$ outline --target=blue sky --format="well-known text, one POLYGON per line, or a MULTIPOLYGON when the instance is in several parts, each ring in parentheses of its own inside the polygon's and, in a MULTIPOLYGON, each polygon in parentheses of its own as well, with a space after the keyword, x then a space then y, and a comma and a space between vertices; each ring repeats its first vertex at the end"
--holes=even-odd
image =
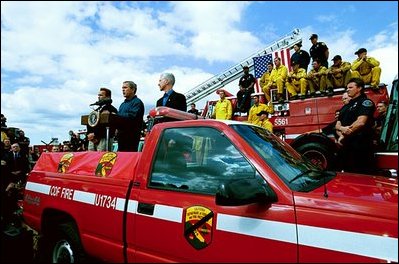
MULTIPOLYGON (((398 71, 398 1, 331 1, 309 2, 305 1, 241 2, 81 2, 15 2, 1 1, 1 112, 8 118, 7 125, 22 128, 33 144, 41 144, 41 140, 48 142, 53 137, 58 137, 61 142, 68 139, 68 131, 84 129, 79 118, 93 110, 88 106, 97 100, 97 92, 100 87, 107 87, 112 90, 113 104, 118 108, 123 99, 121 89, 122 81, 132 80, 138 84, 138 96, 144 101, 146 114, 155 104, 156 100, 162 96, 157 85, 160 74, 165 71, 174 73, 176 77, 175 91, 184 93, 210 78, 239 63, 244 59, 299 27, 303 40, 303 49, 310 50, 309 34, 318 33, 320 41, 324 41, 330 49, 330 59, 337 54, 341 54, 344 60, 351 62, 356 58, 354 52, 361 47, 368 48, 368 55, 380 60, 382 71, 381 82, 390 84, 398 71)), ((228 90, 235 94, 237 86, 236 81, 228 90)), ((205 100, 197 103, 198 108, 203 107, 205 100)), ((217 95, 213 94, 206 99, 217 99, 217 95)))

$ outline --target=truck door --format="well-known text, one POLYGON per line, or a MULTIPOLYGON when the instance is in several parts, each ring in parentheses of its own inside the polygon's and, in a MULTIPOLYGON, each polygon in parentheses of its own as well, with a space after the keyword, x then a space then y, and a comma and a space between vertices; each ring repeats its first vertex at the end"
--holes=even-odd
POLYGON ((140 262, 285 262, 297 262, 297 241, 295 220, 293 206, 279 203, 253 204, 238 206, 218 206, 215 202, 215 194, 220 184, 229 179, 236 179, 262 177, 248 158, 243 155, 225 135, 216 129, 208 127, 186 127, 184 128, 172 128, 164 130, 154 156, 153 165, 147 182, 140 182, 140 192, 138 198, 135 232, 136 256, 135 261, 140 262))

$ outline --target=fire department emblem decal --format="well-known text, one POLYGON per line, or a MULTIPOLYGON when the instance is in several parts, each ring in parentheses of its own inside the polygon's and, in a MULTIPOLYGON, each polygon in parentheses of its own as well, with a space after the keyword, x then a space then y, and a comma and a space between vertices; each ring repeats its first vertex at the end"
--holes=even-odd
POLYGON ((117 153, 113 152, 108 152, 104 154, 103 154, 96 168, 95 173, 96 176, 105 177, 109 175, 110 174, 117 157, 117 153))
POLYGON ((73 157, 73 153, 67 153, 63 155, 58 165, 57 171, 61 173, 66 173, 72 161, 73 157))
POLYGON ((202 249, 206 247, 211 243, 212 239, 212 229, 213 219, 214 213, 209 209, 205 207, 199 206, 193 206, 186 209, 185 217, 184 230, 184 235, 186 239, 190 244, 192 246, 197 250, 202 249))

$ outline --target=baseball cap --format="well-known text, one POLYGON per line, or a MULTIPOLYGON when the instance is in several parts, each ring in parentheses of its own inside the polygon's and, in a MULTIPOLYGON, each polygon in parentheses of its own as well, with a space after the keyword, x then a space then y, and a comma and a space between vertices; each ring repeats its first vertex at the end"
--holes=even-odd
POLYGON ((339 55, 335 55, 332 60, 332 61, 341 60, 342 60, 342 57, 339 55))
POLYGON ((355 55, 362 54, 360 53, 367 52, 367 49, 363 48, 360 48, 359 50, 355 52, 355 55))
POLYGON ((318 35, 316 34, 312 34, 309 39, 310 40, 314 38, 318 38, 318 35))

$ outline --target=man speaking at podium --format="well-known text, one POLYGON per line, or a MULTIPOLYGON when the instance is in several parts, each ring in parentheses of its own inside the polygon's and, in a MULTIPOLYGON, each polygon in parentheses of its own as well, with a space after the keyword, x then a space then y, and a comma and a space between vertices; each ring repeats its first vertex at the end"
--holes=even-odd
MULTIPOLYGON (((88 151, 108 151, 106 148, 107 144, 106 143, 106 128, 103 124, 99 124, 94 127, 87 126, 87 137, 89 141, 88 146, 88 151)), ((90 105, 93 106, 98 105, 97 111, 100 113, 112 113, 117 114, 118 110, 112 105, 111 92, 108 88, 100 88, 98 95, 98 101, 90 105)), ((112 146, 115 133, 115 128, 111 127, 109 129, 109 137, 108 146, 112 146)))

